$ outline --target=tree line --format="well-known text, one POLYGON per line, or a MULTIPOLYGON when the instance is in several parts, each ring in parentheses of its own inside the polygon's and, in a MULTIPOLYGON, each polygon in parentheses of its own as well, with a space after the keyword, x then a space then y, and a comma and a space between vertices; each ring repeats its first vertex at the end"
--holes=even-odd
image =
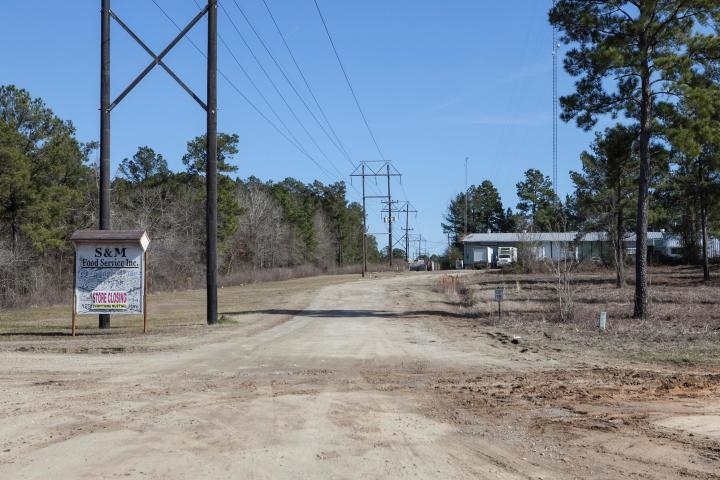
POLYGON ((549 179, 536 169, 525 171, 525 179, 517 185, 518 211, 504 210, 494 187, 488 180, 451 200, 443 227, 457 247, 467 222, 469 232, 506 231, 598 230, 607 232, 615 248, 613 261, 618 267, 624 263, 621 239, 629 232, 636 232, 634 317, 646 318, 649 314, 647 229, 651 226, 681 235, 687 260, 702 262, 704 278, 709 280, 708 236, 718 234, 720 187, 720 6, 715 0, 558 0, 549 12, 549 23, 561 33, 560 41, 569 46, 562 65, 568 74, 576 79, 574 92, 559 99, 564 122, 574 120, 579 128, 592 131, 601 119, 616 119, 616 124, 595 133, 595 140, 580 157, 582 170, 569 172, 575 190, 562 201, 556 197, 549 179), (471 211, 465 222, 465 204, 471 211))
MULTIPOLYGON (((98 228, 98 169, 90 159, 97 146, 96 142, 80 143, 71 122, 58 118, 40 98, 34 98, 24 89, 9 85, 0 87, 0 306, 59 301, 72 285, 73 248, 67 240, 75 230, 98 228)), ((218 251, 220 282, 247 281, 252 272, 309 267, 312 272, 329 271, 361 263, 363 218, 362 205, 346 200, 346 186, 343 181, 326 185, 318 181, 307 185, 291 177, 279 182, 265 181, 252 177, 244 180, 232 176, 238 169, 229 162, 238 152, 239 136, 220 132, 218 139, 218 251)), ((134 155, 121 161, 112 184, 111 216, 113 229, 146 229, 152 241, 149 272, 152 289, 177 289, 203 285, 205 260, 205 135, 187 141, 187 149, 181 160, 186 170, 178 172, 171 171, 165 158, 149 146, 140 146, 134 155)), ((383 260, 374 237, 368 236, 368 260, 373 263, 383 260)))

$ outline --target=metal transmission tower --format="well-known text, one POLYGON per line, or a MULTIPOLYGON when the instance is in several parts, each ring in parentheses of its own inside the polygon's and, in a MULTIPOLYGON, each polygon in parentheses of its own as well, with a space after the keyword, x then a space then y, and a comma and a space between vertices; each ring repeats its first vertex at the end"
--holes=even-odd
MULTIPOLYGON (((557 41, 557 29, 553 27, 552 41, 553 43, 552 49, 553 65, 553 111, 553 137, 552 141, 553 145, 553 182, 554 192, 557 198, 558 191, 557 184, 557 148, 558 118, 558 110, 557 106, 558 102, 557 87, 557 65, 558 49, 559 45, 557 41)), ((553 8, 555 5, 555 0, 553 2, 553 8)))
MULTIPOLYGON (((388 204, 392 203, 390 184, 390 178, 394 176, 402 176, 391 164, 390 160, 380 160, 378 161, 362 161, 360 165, 351 173, 350 177, 362 177, 363 211, 363 259, 362 276, 364 277, 367 270, 367 251, 366 198, 376 198, 387 199, 388 204), (387 177, 387 195, 368 196, 365 192, 365 177, 387 177)), ((392 220, 388 221, 388 228, 389 240, 388 244, 390 265, 392 266, 392 220)))
MULTIPOLYGON (((217 59, 217 0, 208 0, 207 4, 178 34, 158 55, 151 49, 110 9, 110 0, 101 0, 101 88, 100 179, 100 230, 110 229, 110 113, 143 79, 154 67, 160 66, 206 111, 207 117, 206 150, 206 197, 207 320, 207 324, 216 324, 218 320, 217 303, 217 59), (207 13, 208 24, 207 69, 206 102, 203 102, 162 60, 179 42, 207 13), (153 59, 147 66, 114 101, 110 102, 110 27, 111 19, 115 20, 153 59)), ((109 328, 110 323, 109 315, 100 315, 99 328, 109 328)))
POLYGON ((468 187, 468 183, 467 164, 469 157, 465 156, 465 179, 464 202, 464 235, 467 236, 468 232, 468 187))

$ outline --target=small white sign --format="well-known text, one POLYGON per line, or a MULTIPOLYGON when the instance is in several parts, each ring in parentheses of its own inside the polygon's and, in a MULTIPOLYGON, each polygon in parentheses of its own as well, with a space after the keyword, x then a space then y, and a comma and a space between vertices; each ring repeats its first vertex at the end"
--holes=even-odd
POLYGON ((503 288, 496 288, 495 291, 495 300, 499 302, 503 300, 503 296, 504 290, 503 288))
POLYGON ((144 280, 144 250, 140 244, 117 244, 100 243, 76 245, 76 314, 143 314, 144 280))

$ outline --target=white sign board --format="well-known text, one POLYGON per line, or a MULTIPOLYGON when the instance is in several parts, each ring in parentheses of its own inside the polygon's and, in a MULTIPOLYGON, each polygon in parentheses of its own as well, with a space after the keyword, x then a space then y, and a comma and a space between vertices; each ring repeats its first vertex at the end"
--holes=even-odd
POLYGON ((144 250, 140 244, 117 243, 103 243, 93 244, 79 244, 76 248, 75 280, 76 314, 143 314, 144 280, 144 250))
POLYGON ((503 300, 503 294, 504 292, 502 288, 496 288, 495 291, 495 300, 499 302, 503 300))

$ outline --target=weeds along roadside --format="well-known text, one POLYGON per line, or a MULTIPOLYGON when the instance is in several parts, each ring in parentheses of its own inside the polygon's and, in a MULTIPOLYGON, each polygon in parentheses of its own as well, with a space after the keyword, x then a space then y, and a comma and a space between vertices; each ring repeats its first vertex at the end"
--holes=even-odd
POLYGON ((631 319, 633 300, 633 279, 629 277, 627 287, 616 288, 614 270, 575 264, 569 272, 561 270, 564 266, 529 274, 498 270, 471 272, 460 275, 448 275, 451 279, 439 278, 437 288, 451 295, 458 308, 470 322, 483 326, 502 329, 541 341, 606 351, 610 355, 641 363, 664 363, 683 366, 720 365, 720 298, 717 294, 720 281, 702 282, 702 272, 695 268, 675 266, 651 268, 653 316, 647 320, 631 319), (496 288, 503 288, 502 314, 499 318, 494 292, 496 288), (606 331, 598 330, 599 312, 606 312, 606 331), (572 313, 562 312, 560 308, 570 308, 572 313), (567 294, 564 305, 560 297, 567 294))

